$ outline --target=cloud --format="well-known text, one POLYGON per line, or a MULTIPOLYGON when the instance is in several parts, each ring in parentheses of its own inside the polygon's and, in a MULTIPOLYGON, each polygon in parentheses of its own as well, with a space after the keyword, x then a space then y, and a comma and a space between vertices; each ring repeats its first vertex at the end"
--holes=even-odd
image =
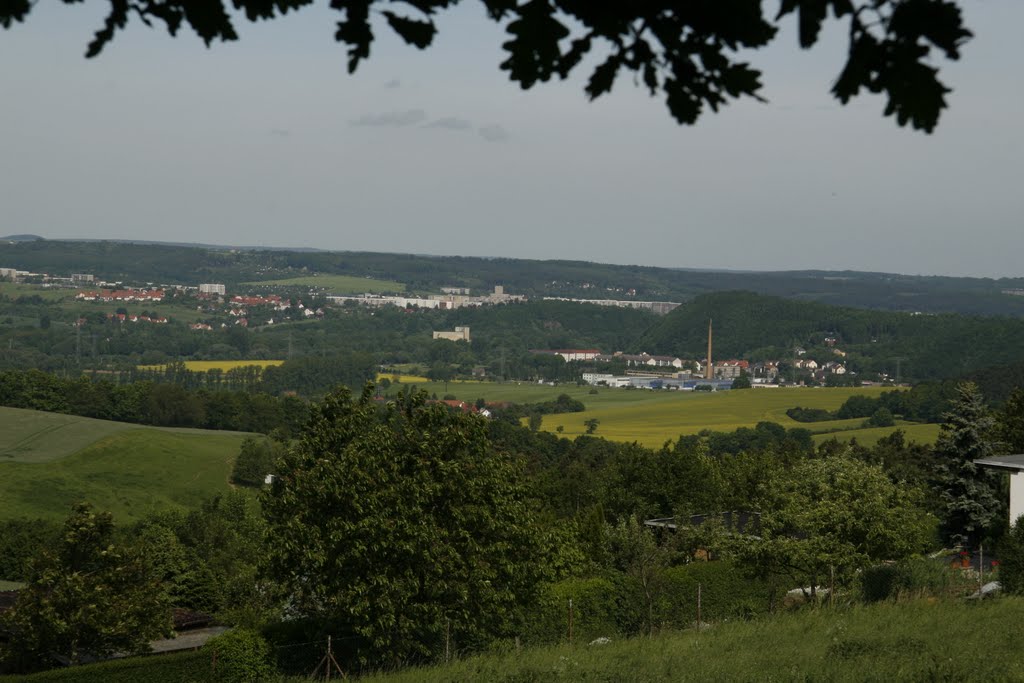
POLYGON ((384 84, 385 88, 391 89, 400 88, 401 84, 400 80, 396 79, 392 79, 384 84))
POLYGON ((427 124, 423 127, 430 128, 441 128, 459 131, 472 129, 473 125, 471 121, 454 117, 442 117, 427 124))
POLYGON ((421 109, 411 109, 411 110, 388 112, 376 114, 366 114, 351 122, 352 125, 361 126, 376 126, 399 127, 413 125, 421 122, 426 119, 426 113, 421 109))
POLYGON ((500 124, 490 124, 479 127, 478 132, 484 139, 490 142, 501 142, 509 139, 509 134, 500 124))
POLYGON ((269 132, 270 136, 281 137, 287 137, 290 135, 290 131, 286 129, 278 128, 271 128, 269 132))

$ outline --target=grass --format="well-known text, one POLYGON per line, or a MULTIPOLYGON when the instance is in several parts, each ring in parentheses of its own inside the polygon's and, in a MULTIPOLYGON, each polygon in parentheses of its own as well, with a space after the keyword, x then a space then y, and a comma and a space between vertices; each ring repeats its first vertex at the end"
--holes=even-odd
MULTIPOLYGON (((253 366, 263 368, 274 366, 278 366, 284 363, 284 360, 223 360, 217 361, 213 360, 199 361, 194 360, 190 361, 184 361, 185 369, 197 372, 205 372, 211 370, 218 370, 227 371, 236 368, 253 366)), ((166 366, 158 364, 156 365, 147 365, 137 366, 141 370, 163 370, 166 366)))
POLYGON ((0 408, 0 520, 21 517, 63 519, 74 502, 87 500, 104 510, 110 510, 119 521, 131 521, 159 509, 192 509, 211 496, 229 489, 228 478, 245 433, 190 429, 155 428, 31 410, 0 408))
POLYGON ((637 442, 650 447, 659 447, 667 440, 709 429, 715 431, 732 431, 741 427, 752 427, 761 421, 775 422, 787 428, 799 427, 829 434, 814 437, 819 441, 836 436, 844 440, 854 435, 861 441, 872 443, 897 428, 907 431, 908 437, 920 441, 933 441, 938 432, 936 425, 901 424, 896 427, 866 430, 860 428, 864 420, 839 420, 817 423, 800 423, 788 417, 785 410, 797 406, 835 410, 851 395, 878 396, 884 389, 880 387, 856 388, 806 388, 760 389, 707 393, 597 388, 597 394, 591 394, 591 387, 565 386, 552 387, 540 384, 476 382, 445 383, 441 382, 411 382, 403 377, 403 386, 411 385, 439 395, 451 394, 470 403, 481 397, 488 401, 537 402, 551 400, 563 392, 583 402, 587 408, 584 412, 544 416, 541 429, 553 432, 561 424, 563 436, 574 437, 585 433, 584 421, 594 418, 600 420, 596 435, 617 441, 637 442))
POLYGON ((193 509, 215 494, 229 490, 228 478, 244 434, 189 430, 178 431, 139 427, 112 434, 62 459, 39 463, 12 462, 0 463, 0 519, 23 517, 62 520, 74 502, 88 500, 99 509, 111 511, 119 522, 130 522, 157 511, 172 509, 186 510, 193 509))
POLYGON ((65 458, 102 439, 127 430, 140 429, 138 425, 23 409, 0 407, 0 466, 8 462, 29 463, 43 463, 65 458))
MULTIPOLYGON (((369 675, 358 678, 369 683, 461 683, 466 680, 505 683, 576 681, 610 683, 662 683, 696 681, 999 681, 1024 680, 1024 649, 1019 647, 1019 624, 1024 615, 1024 599, 1006 597, 981 603, 921 601, 848 608, 805 610, 760 619, 711 625, 707 628, 613 641, 604 645, 574 644, 528 648, 459 659, 450 663, 369 675)), ((40 673, 20 678, 0 676, 0 680, 101 682, 209 680, 211 663, 208 652, 192 652, 154 657, 139 657, 40 673)), ((271 677, 266 680, 297 681, 306 677, 271 677)))
POLYGON ((0 295, 15 298, 23 296, 38 296, 43 299, 49 301, 58 301, 67 298, 73 299, 78 290, 65 288, 49 288, 38 285, 24 284, 8 282, 0 282, 0 295))
POLYGON ((385 292, 405 292, 405 285, 399 282, 352 276, 332 274, 318 274, 313 275, 282 279, 246 282, 242 284, 253 285, 299 286, 324 289, 333 294, 351 294, 385 292))
POLYGON ((581 644, 526 649, 513 653, 473 657, 448 664, 362 678, 378 683, 435 683, 476 680, 497 682, 528 681, 766 681, 1021 680, 1024 676, 1024 650, 1018 646, 1019 623, 1024 615, 1024 599, 1005 598, 979 604, 925 601, 831 610, 808 610, 754 621, 718 624, 701 631, 692 630, 611 642, 602 646, 581 644))

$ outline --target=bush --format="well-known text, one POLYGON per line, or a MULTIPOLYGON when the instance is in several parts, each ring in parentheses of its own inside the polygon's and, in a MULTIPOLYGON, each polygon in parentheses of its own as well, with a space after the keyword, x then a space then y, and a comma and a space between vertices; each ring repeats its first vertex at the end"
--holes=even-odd
POLYGON ((959 572, 950 571, 944 562, 918 557, 891 564, 880 565, 864 570, 860 577, 861 596, 865 602, 877 602, 885 600, 893 600, 907 597, 940 596, 964 592, 964 579, 959 572))
POLYGON ((771 597, 769 585, 765 581, 750 578, 730 561, 694 562, 666 570, 670 608, 665 616, 668 624, 677 628, 688 628, 697 622, 697 593, 699 584, 701 595, 701 621, 708 622, 749 618, 757 614, 767 613, 770 608, 771 597))
POLYGON ((884 407, 881 407, 876 410, 867 421, 867 425, 871 427, 889 427, 895 425, 894 417, 890 410, 884 407))
POLYGON ((580 642, 588 642, 599 637, 610 637, 621 632, 618 623, 619 601, 619 587, 610 581, 600 578, 573 578, 545 586, 533 611, 526 615, 526 641, 530 644, 564 642, 568 635, 568 601, 573 600, 573 625, 574 639, 580 642))
POLYGON ((212 679, 229 683, 243 683, 261 680, 275 674, 275 669, 271 662, 271 648, 265 639, 257 632, 245 629, 235 629, 209 640, 203 648, 204 652, 217 657, 212 679))
POLYGON ((1019 517, 1000 542, 998 548, 1000 561, 999 570, 999 578, 1003 591, 1010 594, 1024 594, 1024 517, 1019 517))
POLYGON ((835 415, 827 410, 816 408, 806 408, 797 406, 786 410, 786 415, 797 422, 810 423, 814 422, 827 421, 835 419, 835 415))

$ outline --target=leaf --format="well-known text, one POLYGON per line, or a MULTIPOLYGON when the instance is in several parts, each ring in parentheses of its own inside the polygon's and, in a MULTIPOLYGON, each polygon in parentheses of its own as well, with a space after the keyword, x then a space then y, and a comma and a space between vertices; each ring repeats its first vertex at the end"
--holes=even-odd
POLYGON ((430 45, 436 32, 436 28, 432 21, 421 21, 399 16, 389 11, 382 12, 392 29, 402 37, 407 43, 423 49, 430 45))
POLYGON ((592 100, 611 90, 618 71, 623 61, 623 57, 619 54, 611 54, 603 63, 596 67, 589 80, 585 90, 592 100))

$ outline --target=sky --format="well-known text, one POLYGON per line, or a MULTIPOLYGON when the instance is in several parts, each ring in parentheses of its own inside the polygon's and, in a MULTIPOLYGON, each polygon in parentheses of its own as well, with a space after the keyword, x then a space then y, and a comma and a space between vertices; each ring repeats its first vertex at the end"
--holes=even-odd
POLYGON ((1024 7, 1020 0, 961 0, 967 25, 975 34, 958 62, 941 62, 942 79, 954 89, 935 134, 925 135, 883 117, 884 99, 865 95, 843 108, 828 94, 846 50, 844 25, 834 23, 810 52, 799 49, 791 17, 771 47, 748 55, 764 73, 766 105, 749 100, 703 116, 695 126, 678 126, 660 100, 621 76, 611 94, 589 103, 582 90, 589 71, 523 91, 500 70, 504 27, 487 20, 479 3, 466 1, 441 17, 434 47, 419 52, 380 26, 370 57, 353 76, 347 73, 345 47, 333 41, 335 15, 319 6, 260 24, 237 22, 241 40, 207 47, 185 30, 174 39, 135 20, 94 60, 82 56, 107 3, 38 3, 27 21, 0 34, 0 234, 33 233, 49 238, 109 238, 432 254, 578 260, 671 267, 758 270, 827 269, 992 277, 1024 277, 1024 167, 1024 75, 1018 42, 1024 7))

